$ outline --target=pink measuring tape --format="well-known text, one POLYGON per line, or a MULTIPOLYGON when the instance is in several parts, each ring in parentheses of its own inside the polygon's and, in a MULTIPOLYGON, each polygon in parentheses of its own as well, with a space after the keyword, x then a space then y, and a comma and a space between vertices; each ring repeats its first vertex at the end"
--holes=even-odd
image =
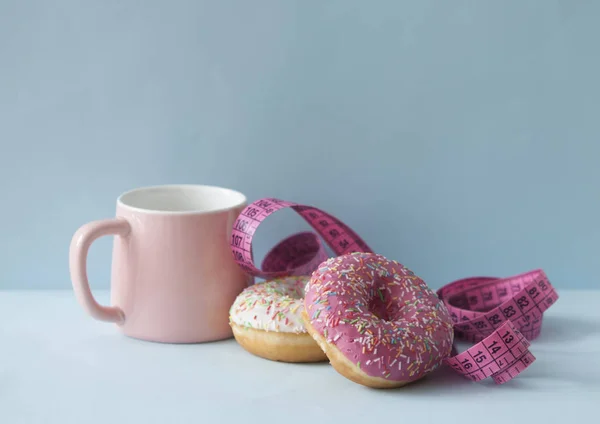
MULTIPOLYGON (((507 278, 483 277, 468 278, 449 283, 436 292, 448 309, 454 322, 455 338, 476 344, 460 354, 454 349, 450 357, 445 359, 445 363, 470 380, 479 381, 491 376, 498 385, 504 383, 515 377, 535 361, 533 354, 528 350, 531 341, 540 334, 543 314, 559 297, 543 270, 536 270, 507 278)), ((319 209, 273 198, 265 198, 248 205, 240 214, 234 223, 230 242, 235 261, 250 275, 266 279, 292 275, 310 275, 328 256, 318 234, 337 256, 353 252, 372 252, 369 246, 351 229, 337 218, 319 209), (284 239, 266 254, 260 269, 254 265, 252 250, 252 239, 259 225, 270 215, 283 208, 291 208, 306 220, 316 232, 301 232, 284 239)))

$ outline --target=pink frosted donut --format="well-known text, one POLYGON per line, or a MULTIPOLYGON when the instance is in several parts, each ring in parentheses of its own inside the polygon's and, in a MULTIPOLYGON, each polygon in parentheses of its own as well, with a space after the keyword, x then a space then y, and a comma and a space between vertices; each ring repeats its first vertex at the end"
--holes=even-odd
POLYGON ((401 264, 376 254, 357 252, 329 259, 321 264, 312 276, 306 287, 304 320, 308 331, 326 353, 332 365, 340 374, 357 383, 376 388, 394 388, 418 380, 437 368, 450 353, 453 345, 453 326, 451 318, 445 306, 432 290, 422 280, 401 264))

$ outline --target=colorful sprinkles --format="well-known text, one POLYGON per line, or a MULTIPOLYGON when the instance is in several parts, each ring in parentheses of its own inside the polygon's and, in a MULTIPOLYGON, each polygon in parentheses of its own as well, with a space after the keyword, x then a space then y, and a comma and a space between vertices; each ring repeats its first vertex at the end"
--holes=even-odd
POLYGON ((306 333, 301 315, 304 309, 303 305, 304 289, 310 277, 304 276, 290 276, 271 280, 255 284, 245 289, 236 299, 230 309, 230 322, 248 328, 266 331, 298 333, 306 333))
POLYGON ((353 363, 369 376, 396 381, 410 381, 418 379, 437 368, 451 352, 453 340, 453 326, 451 318, 445 306, 437 296, 424 282, 405 267, 397 262, 376 254, 357 252, 332 258, 321 264, 306 287, 305 308, 313 326, 329 343, 334 345, 353 363))

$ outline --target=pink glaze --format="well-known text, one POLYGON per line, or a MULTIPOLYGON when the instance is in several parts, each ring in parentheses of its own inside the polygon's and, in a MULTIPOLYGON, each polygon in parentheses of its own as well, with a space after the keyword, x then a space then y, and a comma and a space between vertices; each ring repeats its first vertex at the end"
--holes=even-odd
POLYGON ((306 287, 305 307, 312 326, 331 344, 335 345, 344 356, 369 376, 383 378, 392 381, 415 381, 437 368, 451 352, 453 344, 453 323, 446 307, 425 282, 402 265, 377 254, 356 252, 327 260, 315 271, 306 287))

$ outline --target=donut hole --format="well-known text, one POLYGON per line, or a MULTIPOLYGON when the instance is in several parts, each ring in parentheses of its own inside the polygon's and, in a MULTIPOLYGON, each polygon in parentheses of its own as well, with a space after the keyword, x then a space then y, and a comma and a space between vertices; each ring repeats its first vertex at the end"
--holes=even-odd
POLYGON ((392 322, 401 317, 402 313, 401 308, 399 303, 393 299, 385 278, 379 280, 374 282, 372 287, 368 292, 366 298, 362 299, 365 303, 369 312, 373 315, 373 317, 385 322, 392 322))
POLYGON ((381 320, 385 321, 389 321, 393 319, 390 312, 387 307, 385 301, 380 298, 376 296, 371 298, 368 304, 368 310, 376 317, 381 320))

